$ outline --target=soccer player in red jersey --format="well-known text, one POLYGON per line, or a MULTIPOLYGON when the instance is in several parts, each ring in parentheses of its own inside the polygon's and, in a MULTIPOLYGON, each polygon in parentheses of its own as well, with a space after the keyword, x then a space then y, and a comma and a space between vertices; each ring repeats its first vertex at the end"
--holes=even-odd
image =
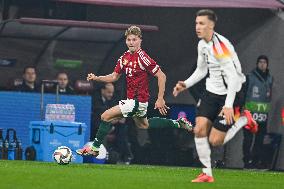
POLYGON ((92 146, 86 146, 76 151, 79 155, 92 155, 97 156, 100 152, 100 146, 112 126, 111 121, 118 118, 127 117, 132 117, 137 127, 144 129, 153 128, 161 128, 165 127, 182 128, 190 131, 192 128, 190 123, 184 118, 180 118, 177 120, 173 120, 155 117, 148 120, 146 116, 147 112, 148 101, 150 96, 148 86, 149 85, 148 76, 151 75, 158 79, 158 97, 155 104, 155 109, 158 109, 162 115, 166 115, 169 108, 165 105, 164 95, 166 79, 166 76, 157 63, 146 54, 146 52, 141 49, 142 35, 140 28, 136 26, 131 26, 125 31, 126 43, 129 50, 124 53, 118 60, 113 73, 103 76, 97 76, 92 73, 88 74, 87 81, 110 82, 116 82, 124 72, 126 74, 127 88, 127 99, 119 101, 119 104, 105 111, 101 116, 101 122, 95 139, 92 146))

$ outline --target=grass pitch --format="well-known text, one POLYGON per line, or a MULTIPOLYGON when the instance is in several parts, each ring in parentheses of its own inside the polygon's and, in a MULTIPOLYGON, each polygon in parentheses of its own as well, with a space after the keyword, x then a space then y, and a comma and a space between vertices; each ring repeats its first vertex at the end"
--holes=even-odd
POLYGON ((99 189, 149 189, 193 189, 197 188, 220 189, 226 189, 230 188, 241 189, 279 189, 284 188, 284 173, 280 172, 269 172, 251 171, 214 169, 215 183, 191 183, 190 180, 200 173, 200 169, 185 167, 168 167, 156 166, 134 165, 127 166, 125 165, 105 165, 83 164, 58 165, 55 163, 35 162, 25 161, 0 161, 0 189, 53 189, 57 188, 72 189, 82 189, 86 188, 99 189))

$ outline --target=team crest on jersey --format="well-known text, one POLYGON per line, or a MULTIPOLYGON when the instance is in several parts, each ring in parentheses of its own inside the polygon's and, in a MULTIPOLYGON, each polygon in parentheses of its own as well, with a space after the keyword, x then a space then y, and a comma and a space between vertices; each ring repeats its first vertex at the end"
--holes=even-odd
POLYGON ((127 65, 128 64, 128 60, 126 59, 124 59, 123 64, 123 65, 127 65))

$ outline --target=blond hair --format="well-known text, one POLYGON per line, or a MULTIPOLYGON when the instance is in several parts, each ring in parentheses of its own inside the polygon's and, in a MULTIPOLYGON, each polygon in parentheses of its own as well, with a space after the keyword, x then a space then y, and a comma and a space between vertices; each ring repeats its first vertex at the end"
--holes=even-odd
POLYGON ((142 34, 141 30, 138 26, 132 25, 134 26, 130 26, 125 32, 125 37, 127 37, 129 35, 134 35, 140 37, 138 38, 142 38, 142 34))

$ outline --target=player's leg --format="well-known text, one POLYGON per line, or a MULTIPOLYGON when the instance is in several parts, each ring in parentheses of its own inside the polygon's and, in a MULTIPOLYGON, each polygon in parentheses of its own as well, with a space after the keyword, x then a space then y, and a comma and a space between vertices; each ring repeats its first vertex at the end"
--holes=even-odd
POLYGON ((214 125, 213 126, 210 132, 209 139, 209 143, 213 146, 219 146, 223 144, 224 139, 226 135, 226 132, 215 128, 214 125))
POLYGON ((194 127, 195 141, 196 149, 200 160, 205 167, 202 171, 203 173, 199 175, 196 179, 192 180, 192 182, 213 182, 214 180, 212 175, 211 160, 211 151, 209 143, 208 134, 209 136, 209 130, 211 129, 213 121, 215 120, 222 108, 222 105, 225 98, 225 96, 220 96, 206 91, 203 95, 201 101, 200 99, 197 105, 196 122, 196 126, 194 127))
MULTIPOLYGON (((214 120, 212 131, 211 129, 209 140, 211 145, 216 146, 223 145, 225 144, 235 136, 238 131, 248 124, 248 120, 249 120, 248 116, 251 115, 250 112, 245 110, 247 116, 242 116, 234 123, 230 125, 227 125, 225 120, 223 116, 218 116, 215 121, 214 120)), ((252 132, 252 130, 249 131, 252 132)))
POLYGON ((179 118, 178 120, 174 120, 165 118, 156 117, 150 118, 147 120, 147 118, 135 117, 133 117, 134 120, 137 127, 143 129, 148 129, 167 128, 176 128, 185 129, 188 131, 192 131, 192 124, 185 118, 179 118))
POLYGON ((97 132, 95 140, 93 145, 98 148, 102 143, 106 135, 108 134, 112 127, 111 121, 118 118, 122 118, 123 116, 120 109, 119 105, 117 105, 105 111, 101 116, 101 124, 100 122, 99 128, 97 132))
MULTIPOLYGON (((108 133, 112 127, 110 122, 114 119, 125 117, 130 117, 134 115, 137 111, 139 107, 139 103, 137 100, 131 99, 126 99, 128 100, 123 100, 119 101, 119 105, 113 107, 104 112, 101 116, 101 123, 100 125, 91 149, 87 145, 81 149, 77 151, 78 154, 82 153, 83 155, 85 154, 87 155, 91 153, 88 152, 95 152, 90 155, 98 155, 99 148, 103 141, 105 137, 108 133)), ((147 105, 146 108, 147 110, 147 105)))
MULTIPOLYGON (((178 128, 185 129, 189 131, 192 131, 192 125, 186 118, 182 118, 182 117, 177 120, 168 119, 166 118, 154 117, 149 119, 148 120, 148 129, 165 128, 178 128)), ((146 117, 148 103, 139 103, 139 105, 137 113, 135 115, 138 117, 146 117)), ((139 122, 137 123, 139 124, 139 122)), ((142 126, 144 125, 140 125, 142 126)))
POLYGON ((141 129, 148 129, 149 127, 149 123, 147 118, 145 117, 133 117, 133 119, 135 123, 136 126, 141 129))
POLYGON ((227 132, 223 142, 222 144, 225 144, 235 136, 237 132, 243 128, 244 126, 249 132, 253 133, 257 132, 258 128, 258 126, 256 122, 253 119, 250 112, 246 110, 245 109, 243 115, 239 118, 237 120, 231 127, 227 132))
POLYGON ((137 127, 139 128, 146 129, 166 128, 180 128, 185 129, 189 131, 192 131, 192 124, 185 118, 180 118, 177 120, 168 119, 164 118, 154 117, 147 120, 146 115, 147 115, 147 111, 148 103, 142 103, 135 100, 135 104, 133 109, 129 116, 131 116, 133 117, 137 127))
MULTIPOLYGON (((244 107, 245 103, 246 91, 247 87, 245 82, 244 84, 243 82, 242 89, 237 93, 234 105, 235 120, 236 120, 235 124, 232 125, 228 130, 226 129, 227 132, 225 137, 223 140, 222 144, 224 144, 226 143, 234 137, 238 131, 244 127, 246 129, 253 133, 256 133, 258 129, 258 124, 254 120, 251 114, 248 110, 244 110, 241 114, 242 107, 244 107)), ((222 118, 219 119, 222 120, 222 118)))
POLYGON ((163 118, 156 117, 148 119, 145 117, 133 117, 133 119, 135 123, 136 126, 141 129, 148 129, 165 128, 181 128, 181 124, 174 120, 163 118))
POLYGON ((211 151, 208 139, 208 134, 212 123, 211 122, 208 118, 204 117, 197 117, 196 120, 196 125, 194 128, 195 139, 194 137, 197 152, 200 162, 203 164, 204 168, 202 169, 202 173, 195 179, 191 181, 193 182, 214 182, 213 175, 212 177, 211 158, 211 151))
POLYGON ((188 131, 192 131, 192 124, 187 119, 182 117, 176 120, 168 119, 167 118, 153 117, 148 119, 149 125, 149 129, 162 128, 175 128, 186 129, 188 131))
POLYGON ((80 155, 92 155, 97 156, 99 153, 100 145, 102 144, 105 137, 111 129, 112 127, 111 121, 115 119, 123 117, 122 113, 120 109, 119 105, 117 105, 105 111, 101 116, 101 123, 100 123, 98 131, 97 130, 95 141, 94 139, 93 144, 92 146, 86 145, 81 149, 76 150, 76 152, 80 155))
POLYGON ((257 132, 258 127, 257 123, 253 120, 251 113, 247 110, 244 110, 244 111, 240 117, 238 116, 242 113, 240 113, 240 109, 241 108, 238 107, 234 108, 235 114, 235 119, 238 119, 235 123, 231 125, 227 125, 223 116, 218 116, 214 122, 213 125, 212 131, 211 131, 209 140, 210 142, 213 146, 217 146, 225 144, 234 137, 239 130, 246 126, 249 131, 253 133, 257 132))

